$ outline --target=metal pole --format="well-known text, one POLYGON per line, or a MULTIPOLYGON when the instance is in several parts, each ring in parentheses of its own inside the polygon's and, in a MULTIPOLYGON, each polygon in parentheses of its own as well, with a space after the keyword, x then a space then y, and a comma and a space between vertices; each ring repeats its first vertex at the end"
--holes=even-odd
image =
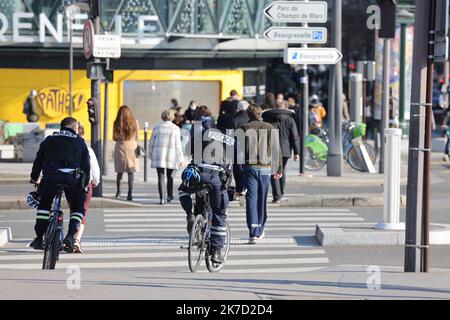
POLYGON ((422 272, 429 272, 429 235, 430 213, 430 175, 431 169, 430 165, 431 157, 432 131, 432 123, 433 119, 432 109, 433 87, 434 61, 435 20, 436 16, 436 0, 431 0, 430 3, 429 14, 430 20, 428 38, 429 38, 428 45, 427 78, 426 110, 425 133, 425 142, 424 149, 426 150, 424 154, 424 178, 423 209, 423 224, 422 249, 423 247, 422 256, 422 272))
MULTIPOLYGON (((306 151, 305 144, 306 138, 309 133, 308 109, 309 105, 309 78, 307 70, 309 66, 305 65, 301 65, 301 75, 300 82, 302 86, 302 104, 301 113, 302 125, 301 129, 299 128, 301 132, 300 155, 300 173, 302 176, 305 172, 304 167, 306 151)), ((304 27, 308 27, 308 23, 302 23, 301 26, 304 27)), ((303 44, 302 47, 304 48, 308 48, 308 44, 303 44)), ((309 0, 305 0, 306 3, 309 0)))
POLYGON ((349 112, 351 121, 354 121, 358 123, 362 122, 363 104, 363 86, 364 84, 363 79, 363 75, 359 73, 350 73, 350 108, 349 112))
POLYGON ((403 23, 401 25, 401 31, 400 54, 400 82, 399 87, 400 85, 399 92, 399 118, 401 129, 405 126, 404 122, 405 118, 405 103, 406 81, 406 29, 407 25, 403 23))
POLYGON ((431 6, 431 1, 417 1, 416 4, 413 59, 412 90, 411 91, 411 110, 409 144, 406 216, 405 249, 404 272, 416 272, 423 269, 421 267, 422 237, 422 225, 423 221, 422 210, 423 206, 424 156, 425 116, 425 106, 427 95, 427 86, 428 48, 430 19, 429 15, 431 6))
POLYGON ((148 130, 149 124, 150 123, 146 122, 144 124, 144 148, 145 152, 144 157, 144 182, 147 182, 148 156, 148 130))
MULTIPOLYGON (((383 78, 382 101, 382 113, 381 134, 384 135, 384 129, 389 128, 389 102, 390 94, 389 96, 390 78, 390 51, 391 45, 390 39, 386 38, 384 39, 383 66, 383 78)), ((382 174, 384 173, 384 157, 385 141, 384 136, 381 140, 380 156, 379 169, 379 173, 382 174)))
POLYGON ((72 21, 72 17, 69 17, 68 22, 69 20, 69 31, 68 29, 69 35, 69 61, 70 59, 69 66, 69 93, 70 99, 69 112, 69 116, 72 117, 73 109, 73 42, 72 21))
MULTIPOLYGON (((102 159, 101 128, 101 80, 91 80, 91 96, 96 99, 98 103, 96 112, 99 122, 95 125, 91 126, 91 146, 94 151, 99 162, 100 172, 103 172, 103 163, 100 159, 102 159)), ((102 197, 102 175, 100 175, 100 181, 98 187, 93 189, 93 197, 102 197)), ((99 34, 100 28, 100 21, 99 17, 93 18, 94 32, 95 34, 99 34)), ((96 58, 94 62, 99 63, 100 59, 96 58)), ((97 70, 97 74, 99 74, 99 70, 97 70)), ((98 65, 96 68, 100 68, 98 65)))
MULTIPOLYGON (((103 127, 103 167, 102 174, 106 176, 107 176, 108 172, 108 134, 109 126, 108 122, 109 106, 109 84, 107 80, 105 82, 105 87, 104 91, 105 97, 104 116, 103 127)), ((106 60, 106 69, 109 69, 110 61, 109 57, 106 60)))
MULTIPOLYGON (((327 174, 329 176, 342 176, 343 165, 342 138, 342 95, 343 91, 342 74, 342 62, 340 61, 332 68, 330 77, 331 93, 330 97, 333 103, 330 103, 328 110, 329 114, 330 136, 330 144, 328 153, 327 174)), ((333 46, 342 52, 342 0, 335 0, 333 9, 334 13, 333 24, 333 46)))

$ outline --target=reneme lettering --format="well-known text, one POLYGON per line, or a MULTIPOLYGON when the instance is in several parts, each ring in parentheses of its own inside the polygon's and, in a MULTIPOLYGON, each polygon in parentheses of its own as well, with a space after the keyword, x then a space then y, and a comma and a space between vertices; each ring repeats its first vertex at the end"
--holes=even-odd
MULTIPOLYGON (((0 12, 0 43, 69 43, 69 37, 68 33, 69 27, 69 23, 64 23, 65 20, 63 14, 58 13, 52 21, 45 13, 36 14, 32 12, 14 12, 10 18, 2 12, 0 12)), ((158 21, 157 16, 139 16, 140 23, 137 22, 138 35, 137 39, 128 39, 128 42, 138 43, 144 40, 144 35, 154 31, 154 26, 147 25, 141 21, 152 22, 158 21)), ((72 31, 79 31, 83 30, 83 22, 88 19, 87 14, 76 14, 74 17, 76 22, 72 24, 72 31)), ((122 30, 121 15, 115 16, 115 33, 121 36, 122 30)), ((72 38, 74 43, 82 43, 82 38, 80 36, 72 38)))

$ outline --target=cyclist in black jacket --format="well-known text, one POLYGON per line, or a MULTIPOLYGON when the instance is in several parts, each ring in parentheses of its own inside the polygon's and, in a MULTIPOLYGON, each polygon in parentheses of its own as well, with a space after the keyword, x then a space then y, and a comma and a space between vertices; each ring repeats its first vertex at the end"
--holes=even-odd
POLYGON ((78 121, 70 116, 61 121, 61 130, 48 137, 41 143, 32 167, 31 178, 30 182, 36 184, 40 184, 40 201, 37 210, 36 222, 35 227, 36 237, 29 246, 35 249, 43 249, 43 237, 47 229, 52 202, 57 192, 57 185, 61 184, 65 185, 64 191, 69 204, 71 213, 68 233, 64 241, 64 249, 69 252, 73 252, 73 248, 74 242, 73 237, 77 230, 84 216, 84 203, 86 195, 85 189, 89 181, 90 173, 90 161, 89 152, 84 140, 78 136, 78 121), (43 176, 42 181, 40 181, 40 176, 42 170, 43 176))

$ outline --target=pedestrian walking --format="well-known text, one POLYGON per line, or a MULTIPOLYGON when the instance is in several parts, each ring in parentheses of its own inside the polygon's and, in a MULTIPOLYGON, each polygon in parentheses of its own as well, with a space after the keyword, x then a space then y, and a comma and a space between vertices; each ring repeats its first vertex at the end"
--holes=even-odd
POLYGON ((220 112, 217 121, 217 127, 222 133, 226 134, 226 130, 234 129, 234 125, 233 118, 235 114, 236 114, 238 110, 239 96, 236 90, 232 90, 230 93, 230 97, 223 101, 221 104, 220 112))
MULTIPOLYGON (((245 188, 244 183, 245 183, 244 174, 243 164, 239 157, 241 154, 240 150, 242 146, 239 143, 238 139, 235 139, 234 153, 233 174, 236 186, 235 195, 235 200, 239 200, 241 196, 243 196, 245 192, 245 188)), ((238 103, 238 111, 233 117, 233 123, 235 131, 239 129, 248 123, 250 119, 248 115, 247 110, 250 104, 247 101, 243 100, 238 103)))
POLYGON ((182 167, 184 159, 184 155, 181 143, 180 128, 173 123, 175 115, 173 110, 164 110, 161 115, 162 122, 158 123, 154 128, 152 134, 149 144, 149 156, 151 160, 151 167, 156 168, 158 177, 158 189, 160 200, 160 204, 164 204, 166 199, 168 204, 174 199, 173 194, 173 178, 174 172, 182 167), (165 176, 167 176, 167 186, 165 183, 165 176), (167 199, 165 196, 165 187, 167 191, 167 199))
POLYGON ((449 161, 450 151, 450 127, 449 129, 450 123, 450 108, 448 108, 443 111, 443 120, 441 128, 442 132, 442 135, 447 139, 445 147, 443 160, 444 162, 448 162, 449 161))
POLYGON ((246 195, 246 218, 249 231, 249 244, 256 244, 264 238, 265 234, 264 230, 267 220, 267 197, 271 173, 274 173, 275 180, 283 177, 282 164, 282 159, 276 155, 280 155, 279 148, 277 144, 277 137, 273 136, 276 132, 271 124, 262 121, 262 108, 255 104, 251 104, 247 110, 250 122, 242 127, 246 134, 245 153, 245 163, 244 167, 246 195), (265 140, 260 137, 265 134, 268 134, 265 140), (258 143, 260 141, 266 141, 265 145, 258 143))
MULTIPOLYGON (((292 152, 294 153, 294 161, 299 161, 300 141, 298 130, 295 121, 295 113, 291 110, 284 109, 284 100, 278 99, 275 109, 264 112, 262 116, 264 121, 269 123, 279 130, 280 140, 280 146, 283 162, 282 170, 284 171, 289 158, 291 158, 292 152)), ((271 180, 273 200, 271 201, 274 203, 279 203, 285 193, 286 175, 285 175, 280 179, 275 179, 275 176, 272 176, 271 180)))
MULTIPOLYGON (((82 253, 81 244, 81 239, 84 232, 86 221, 86 217, 92 195, 93 189, 97 187, 99 183, 100 179, 100 170, 98 162, 95 153, 91 147, 88 144, 87 147, 89 152, 90 160, 90 164, 91 168, 90 173, 89 183, 87 187, 86 200, 85 198, 84 205, 85 213, 81 223, 77 231, 74 236, 74 253, 82 253)), ((79 122, 78 136, 84 139, 85 130, 81 123, 79 122)))
POLYGON ((134 173, 139 171, 139 161, 137 152, 139 136, 139 123, 134 117, 130 108, 124 105, 120 107, 113 126, 113 139, 116 143, 114 153, 115 172, 117 173, 116 184, 117 189, 115 198, 119 198, 122 194, 120 189, 121 181, 125 172, 128 174, 128 193, 127 200, 131 201, 133 200, 132 195, 134 179, 134 173))
POLYGON ((318 96, 317 95, 313 95, 310 99, 309 109, 310 121, 310 131, 314 131, 313 130, 318 128, 322 128, 323 124, 323 119, 324 119, 326 115, 326 111, 323 105, 320 101, 318 96))
POLYGON ((265 97, 265 101, 263 105, 260 107, 264 110, 263 111, 267 110, 271 110, 275 108, 276 106, 276 99, 274 94, 270 92, 268 92, 265 97))

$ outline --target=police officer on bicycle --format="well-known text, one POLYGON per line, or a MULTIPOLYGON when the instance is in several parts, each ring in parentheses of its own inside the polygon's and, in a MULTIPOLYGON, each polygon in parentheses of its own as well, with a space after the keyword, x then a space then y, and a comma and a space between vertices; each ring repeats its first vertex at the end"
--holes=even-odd
POLYGON ((212 213, 211 239, 211 260, 215 263, 223 263, 224 259, 221 251, 224 245, 226 233, 227 210, 229 202, 227 190, 231 176, 230 164, 225 158, 227 146, 233 149, 234 142, 234 138, 226 135, 216 129, 212 129, 212 121, 211 114, 206 106, 201 106, 197 108, 196 117, 191 132, 191 149, 193 157, 193 162, 182 172, 182 183, 179 188, 179 198, 182 206, 187 215, 188 233, 191 230, 194 218, 191 194, 195 193, 206 186, 208 189, 210 206, 212 213))
POLYGON ((50 212, 53 200, 58 190, 58 185, 64 185, 64 190, 66 198, 70 206, 70 220, 68 232, 64 240, 64 249, 68 252, 73 252, 74 241, 73 237, 77 230, 84 216, 84 203, 86 195, 85 187, 89 181, 90 171, 90 161, 89 152, 84 140, 78 136, 78 121, 70 116, 61 121, 61 130, 48 137, 41 143, 32 167, 31 178, 30 182, 36 184, 40 184, 40 200, 37 209, 36 223, 35 226, 36 238, 31 242, 30 247, 39 250, 43 250, 43 237, 46 231, 49 221, 50 212), (42 181, 40 181, 40 176, 42 170, 43 176, 42 181))

